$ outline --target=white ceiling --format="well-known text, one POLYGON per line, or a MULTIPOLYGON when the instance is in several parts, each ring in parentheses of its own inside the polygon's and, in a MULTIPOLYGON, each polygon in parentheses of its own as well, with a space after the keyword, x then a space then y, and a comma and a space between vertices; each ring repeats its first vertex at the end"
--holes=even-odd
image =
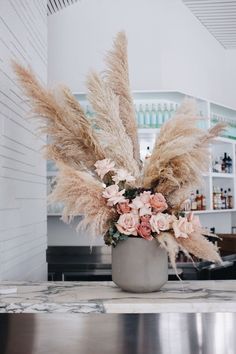
MULTIPOLYGON (((236 49, 236 0, 183 0, 184 3, 198 19, 208 30, 222 45, 225 49, 236 49)), ((48 0, 47 9, 48 7, 48 15, 52 15, 54 13, 64 8, 77 2, 79 0, 48 0)))
POLYGON ((76 0, 47 0, 47 14, 50 15, 51 15, 56 12, 78 1, 76 0))
POLYGON ((236 0, 182 0, 185 4, 198 19, 208 30, 222 45, 226 49, 236 49, 236 0))

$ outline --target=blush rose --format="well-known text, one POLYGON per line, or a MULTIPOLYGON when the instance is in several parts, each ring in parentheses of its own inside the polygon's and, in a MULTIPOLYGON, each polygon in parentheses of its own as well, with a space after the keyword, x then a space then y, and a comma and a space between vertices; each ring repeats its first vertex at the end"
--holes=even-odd
POLYGON ((152 232, 151 226, 149 222, 142 221, 137 227, 137 229, 138 235, 142 237, 147 240, 152 240, 153 238, 151 234, 152 232))
POLYGON ((174 231, 174 234, 176 238, 182 237, 183 238, 188 238, 188 235, 195 231, 192 223, 188 221, 186 217, 180 217, 180 218, 174 221, 172 226, 174 231))
POLYGON ((156 193, 153 195, 151 195, 150 202, 151 207, 156 211, 159 212, 161 212, 167 209, 168 207, 165 197, 160 193, 156 193))
POLYGON ((161 213, 157 213, 159 214, 153 215, 151 216, 150 223, 151 227, 153 232, 157 232, 158 234, 162 231, 166 231, 166 230, 170 229, 170 215, 161 213))
POLYGON ((121 202, 117 204, 116 208, 118 213, 120 214, 129 213, 131 211, 131 207, 129 205, 129 200, 125 200, 124 202, 121 202))
POLYGON ((121 214, 116 224, 116 226, 119 232, 126 235, 132 235, 137 236, 137 229, 138 221, 139 221, 137 216, 131 213, 123 213, 125 214, 121 214))

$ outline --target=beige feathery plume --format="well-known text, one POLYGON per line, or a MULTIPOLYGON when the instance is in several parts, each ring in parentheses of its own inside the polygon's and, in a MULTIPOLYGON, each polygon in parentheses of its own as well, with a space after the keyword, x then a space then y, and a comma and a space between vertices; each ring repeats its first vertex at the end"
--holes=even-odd
POLYGON ((191 100, 186 100, 182 105, 175 116, 164 124, 159 135, 156 139, 155 145, 151 156, 146 163, 143 176, 143 188, 151 188, 163 194, 167 197, 169 205, 174 209, 178 209, 185 199, 189 197, 191 190, 203 184, 203 179, 202 174, 207 171, 209 167, 210 157, 209 144, 214 137, 218 135, 223 129, 225 125, 218 125, 211 129, 207 132, 197 127, 198 118, 196 114, 194 102, 191 100))
POLYGON ((176 257, 180 250, 180 246, 176 241, 176 240, 171 233, 167 232, 161 232, 157 239, 163 248, 167 251, 169 259, 170 262, 172 266, 176 273, 177 274, 178 274, 176 266, 176 257))
POLYGON ((63 88, 60 93, 65 102, 59 103, 55 94, 41 85, 31 70, 25 68, 14 61, 13 67, 23 88, 25 93, 30 100, 33 112, 40 116, 41 122, 41 131, 48 134, 51 140, 47 147, 47 157, 60 163, 60 161, 76 168, 84 167, 91 168, 97 160, 105 158, 104 152, 101 147, 92 130, 91 123, 87 120, 83 110, 73 97, 69 89, 63 88))
POLYGON ((127 52, 127 40, 126 36, 124 32, 119 32, 116 37, 114 41, 113 50, 109 51, 106 58, 106 62, 108 67, 105 72, 109 86, 111 87, 115 94, 119 96, 119 105, 120 117, 125 127, 126 131, 132 142, 133 146, 133 155, 137 162, 140 163, 140 149, 138 139, 136 118, 135 114, 133 101, 130 88, 129 79, 128 61, 127 52))
POLYGON ((83 220, 79 223, 78 227, 89 229, 91 236, 97 236, 104 235, 107 231, 111 222, 116 214, 114 210, 106 205, 106 200, 101 196, 104 189, 103 184, 88 172, 84 171, 77 171, 72 168, 62 164, 59 164, 59 174, 56 180, 56 186, 49 198, 50 203, 61 201, 64 205, 63 216, 63 222, 70 222, 75 216, 82 215, 84 216, 83 220))
POLYGON ((182 238, 180 237, 176 240, 178 243, 180 245, 190 253, 199 258, 213 262, 221 263, 222 261, 218 253, 218 248, 211 242, 207 240, 204 236, 197 232, 190 233, 188 238, 182 238))
POLYGON ((127 169, 135 178, 139 178, 140 174, 138 164, 133 155, 133 148, 131 140, 127 134, 119 115, 119 97, 115 95, 113 91, 99 75, 93 72, 88 77, 87 85, 88 87, 88 98, 95 112, 94 122, 97 128, 96 133, 108 157, 115 161, 117 167, 127 169))

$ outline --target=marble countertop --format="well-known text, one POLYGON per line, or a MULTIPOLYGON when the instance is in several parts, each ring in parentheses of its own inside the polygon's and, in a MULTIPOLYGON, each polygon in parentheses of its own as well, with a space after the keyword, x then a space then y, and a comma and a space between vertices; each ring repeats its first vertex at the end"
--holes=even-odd
POLYGON ((0 290, 8 289, 9 287, 18 288, 16 293, 0 295, 0 313, 166 313, 219 312, 236 312, 236 280, 218 280, 216 281, 172 281, 167 283, 159 292, 140 294, 124 292, 111 282, 44 282, 40 283, 28 282, 20 282, 16 283, 4 282, 0 283, 0 290))

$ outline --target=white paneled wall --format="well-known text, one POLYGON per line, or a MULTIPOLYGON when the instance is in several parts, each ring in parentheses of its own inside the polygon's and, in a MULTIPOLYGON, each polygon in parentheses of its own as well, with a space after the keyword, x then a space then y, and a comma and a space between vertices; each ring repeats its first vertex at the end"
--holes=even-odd
POLYGON ((44 142, 37 134, 35 121, 29 120, 29 106, 16 80, 11 68, 11 59, 15 59, 25 65, 30 65, 37 74, 42 82, 46 82, 47 78, 47 5, 46 0, 0 0, 0 280, 41 280, 46 279, 47 268, 46 263, 47 228, 46 223, 46 164, 41 155, 40 150, 44 142))

